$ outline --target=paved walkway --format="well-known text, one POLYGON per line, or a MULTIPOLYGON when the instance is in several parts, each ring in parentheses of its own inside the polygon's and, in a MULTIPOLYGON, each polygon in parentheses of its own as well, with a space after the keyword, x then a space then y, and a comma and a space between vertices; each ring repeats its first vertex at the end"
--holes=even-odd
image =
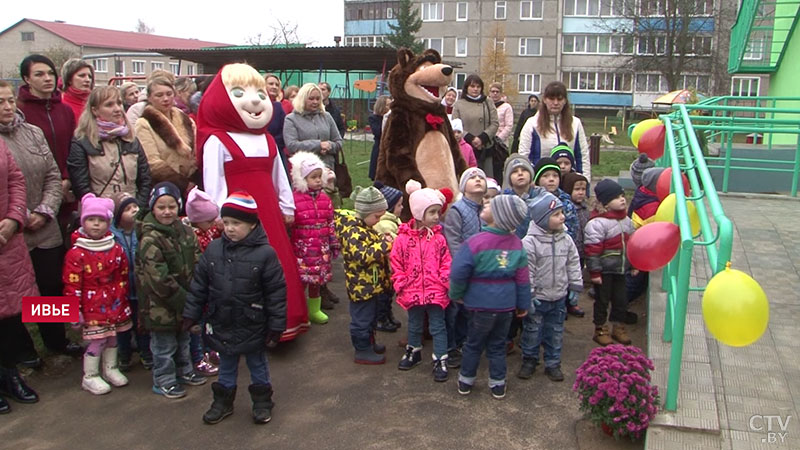
MULTIPOLYGON (((674 413, 662 412, 649 432, 646 449, 747 449, 800 448, 800 310, 800 201, 789 199, 774 199, 727 196, 722 199, 725 214, 734 222, 734 237, 732 267, 750 274, 764 289, 770 303, 770 320, 768 329, 760 340, 749 347, 735 348, 717 342, 706 330, 702 320, 701 293, 690 293, 678 410, 674 413)), ((655 382, 665 390, 668 369, 669 345, 662 342, 665 295, 654 285, 650 297, 649 352, 656 365, 655 382)), ((705 285, 711 274, 703 251, 695 250, 692 285, 705 285)))

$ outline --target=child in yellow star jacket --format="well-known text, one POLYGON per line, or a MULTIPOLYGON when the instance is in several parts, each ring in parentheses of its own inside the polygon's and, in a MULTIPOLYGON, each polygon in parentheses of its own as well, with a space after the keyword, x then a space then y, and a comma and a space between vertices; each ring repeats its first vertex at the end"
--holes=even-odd
POLYGON ((355 215, 348 211, 338 210, 335 216, 335 225, 337 236, 341 244, 346 280, 346 287, 350 302, 351 321, 350 326, 351 341, 355 349, 355 364, 383 364, 385 347, 375 343, 377 297, 384 292, 388 283, 388 256, 391 249, 391 236, 378 233, 373 228, 387 210, 387 202, 379 190, 372 186, 365 188, 357 186, 351 196, 355 203, 355 215))

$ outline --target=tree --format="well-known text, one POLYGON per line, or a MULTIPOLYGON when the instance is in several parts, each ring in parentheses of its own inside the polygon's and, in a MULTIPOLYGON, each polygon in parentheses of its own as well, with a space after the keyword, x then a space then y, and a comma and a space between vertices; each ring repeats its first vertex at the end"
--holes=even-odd
POLYGON ((424 50, 422 42, 416 39, 415 33, 419 31, 422 25, 419 9, 413 8, 411 0, 401 0, 396 11, 397 25, 391 23, 387 24, 392 31, 386 38, 390 47, 397 49, 404 47, 408 48, 415 53, 420 53, 424 50))
POLYGON ((284 22, 276 18, 274 24, 269 26, 273 34, 268 38, 261 33, 244 38, 247 44, 257 46, 270 46, 299 44, 300 40, 298 34, 298 24, 294 22, 288 21, 284 22))
POLYGON ((147 34, 153 34, 155 31, 155 29, 148 26, 142 19, 138 19, 137 26, 136 24, 135 32, 147 34))
POLYGON ((511 75, 510 65, 505 50, 505 26, 500 22, 495 22, 488 34, 481 62, 480 76, 487 85, 493 82, 500 82, 503 86, 503 93, 509 98, 516 98, 517 94, 517 87, 510 75, 511 75))
MULTIPOLYGON (((715 40, 714 29, 721 38, 725 32, 720 27, 721 17, 730 14, 730 1, 721 0, 719 10, 714 10, 714 0, 600 0, 601 27, 610 34, 609 41, 597 41, 597 47, 608 47, 607 51, 624 55, 616 60, 615 66, 633 74, 660 73, 668 91, 691 87, 708 92, 709 86, 701 77, 684 79, 684 75, 717 73, 712 67, 719 64, 711 45, 715 40)), ((662 90, 661 86, 654 86, 658 90, 662 90)), ((716 39, 716 47, 721 39, 716 39)), ((581 41, 578 45, 586 45, 581 41)), ((572 45, 569 40, 566 45, 572 45)))
POLYGON ((49 58, 54 63, 55 67, 60 69, 67 60, 74 58, 80 58, 79 52, 59 44, 59 45, 52 46, 40 52, 43 55, 49 58))

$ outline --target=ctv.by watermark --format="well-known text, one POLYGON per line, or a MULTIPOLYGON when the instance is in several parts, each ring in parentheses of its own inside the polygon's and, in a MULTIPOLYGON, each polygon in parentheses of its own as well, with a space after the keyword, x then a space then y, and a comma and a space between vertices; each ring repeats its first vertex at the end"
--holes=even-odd
POLYGON ((766 431, 766 436, 761 439, 761 443, 776 444, 784 444, 788 435, 788 427, 792 419, 791 415, 782 416, 780 415, 752 415, 749 420, 749 427, 751 431, 762 433, 766 431))

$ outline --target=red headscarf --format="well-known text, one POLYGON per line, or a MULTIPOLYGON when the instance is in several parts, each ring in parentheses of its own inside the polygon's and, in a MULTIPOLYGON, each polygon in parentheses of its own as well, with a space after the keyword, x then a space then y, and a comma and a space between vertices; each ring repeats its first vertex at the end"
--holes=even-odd
POLYGON ((255 129, 248 128, 231 102, 228 92, 221 79, 222 67, 202 96, 197 115, 197 153, 198 167, 202 167, 203 155, 203 148, 206 141, 213 135, 223 140, 223 136, 227 136, 227 132, 236 132, 257 134, 266 134, 269 123, 263 127, 255 129))

